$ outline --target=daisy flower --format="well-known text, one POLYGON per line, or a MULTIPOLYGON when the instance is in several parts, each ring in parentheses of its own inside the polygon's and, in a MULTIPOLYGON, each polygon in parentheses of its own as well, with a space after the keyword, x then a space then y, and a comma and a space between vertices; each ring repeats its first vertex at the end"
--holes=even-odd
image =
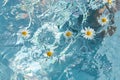
POLYGON ((27 40, 30 36, 30 34, 29 30, 25 29, 21 29, 17 32, 16 36, 17 34, 17 40, 16 44, 23 43, 26 38, 27 40))
POLYGON ((23 29, 19 31, 19 35, 25 38, 27 38, 31 35, 30 34, 29 30, 25 29, 23 29))
POLYGON ((103 26, 107 24, 109 21, 108 17, 106 16, 100 16, 100 18, 98 18, 98 23, 103 26))
POLYGON ((53 52, 49 51, 46 53, 48 57, 51 57, 53 54, 53 52))
POLYGON ((70 31, 65 31, 64 35, 67 39, 68 38, 72 37, 73 33, 70 31))
POLYGON ((115 0, 103 0, 103 3, 107 3, 110 8, 115 6, 115 0))
POLYGON ((87 29, 86 26, 84 30, 83 28, 81 31, 83 37, 87 39, 91 39, 90 40, 94 38, 95 34, 95 33, 94 29, 93 29, 89 27, 87 29))
POLYGON ((48 50, 50 51, 46 51, 44 55, 46 57, 52 57, 54 52, 52 51, 54 50, 48 50))

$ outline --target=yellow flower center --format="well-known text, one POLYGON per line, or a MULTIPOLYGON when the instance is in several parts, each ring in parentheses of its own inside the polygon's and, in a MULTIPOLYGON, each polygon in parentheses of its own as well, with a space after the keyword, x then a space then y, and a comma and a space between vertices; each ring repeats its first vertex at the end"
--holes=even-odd
POLYGON ((68 31, 68 33, 67 31, 65 35, 68 37, 72 36, 72 32, 68 31))
POLYGON ((47 52, 47 56, 51 57, 53 54, 53 52, 49 51, 47 52))
POLYGON ((22 33, 20 33, 24 36, 27 36, 28 34, 28 32, 26 31, 22 31, 22 33))
POLYGON ((101 22, 102 21, 104 23, 108 22, 107 21, 107 19, 106 18, 102 18, 101 22))
POLYGON ((87 31, 86 34, 87 36, 91 36, 92 34, 92 32, 91 31, 87 31))
POLYGON ((112 0, 108 0, 106 1, 110 4, 112 4, 112 0))

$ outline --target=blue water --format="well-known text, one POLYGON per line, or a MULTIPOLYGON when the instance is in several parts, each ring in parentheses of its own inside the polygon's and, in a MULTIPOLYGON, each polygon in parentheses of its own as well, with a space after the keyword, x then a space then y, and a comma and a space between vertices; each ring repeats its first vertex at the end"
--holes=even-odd
POLYGON ((112 4, 107 3, 102 0, 48 0, 0 0, 0 80, 119 80, 120 72, 120 52, 119 54, 120 48, 120 35, 119 33, 120 29, 119 24, 120 26, 120 0, 112 0, 112 4), (91 31, 91 33, 82 33, 82 30, 86 30, 89 29, 88 31, 91 31), (100 17, 106 18, 107 19, 102 21, 100 17), (22 34, 23 30, 27 33, 22 34), (51 55, 46 53, 50 51, 51 55), (66 35, 67 32, 70 32, 70 34, 66 35))

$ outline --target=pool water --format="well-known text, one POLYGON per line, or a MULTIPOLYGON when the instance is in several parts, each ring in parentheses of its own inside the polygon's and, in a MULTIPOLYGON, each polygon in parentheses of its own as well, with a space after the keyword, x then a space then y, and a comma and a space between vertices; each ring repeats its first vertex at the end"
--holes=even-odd
POLYGON ((120 25, 120 0, 1 0, 0 3, 0 80, 119 80, 120 72, 120 52, 119 54, 120 48, 120 35, 119 33, 120 29, 119 25, 120 25))

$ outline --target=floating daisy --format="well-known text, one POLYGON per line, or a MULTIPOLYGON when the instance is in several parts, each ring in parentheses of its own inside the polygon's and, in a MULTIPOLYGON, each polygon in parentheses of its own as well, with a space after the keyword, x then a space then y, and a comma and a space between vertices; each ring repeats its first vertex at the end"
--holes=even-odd
POLYGON ((19 38, 29 38, 30 36, 30 31, 28 29, 24 28, 25 29, 20 29, 17 34, 19 38))
POLYGON ((73 33, 70 31, 66 31, 64 34, 65 37, 68 38, 72 37, 73 33))
POLYGON ((107 0, 108 5, 109 4, 112 4, 113 2, 113 0, 107 0))
POLYGON ((17 32, 16 36, 17 34, 17 40, 16 44, 23 43, 26 38, 27 40, 30 36, 30 34, 29 29, 28 31, 25 27, 25 29, 21 29, 17 32))
POLYGON ((87 29, 86 26, 84 30, 83 28, 81 31, 83 37, 87 39, 93 39, 95 35, 95 33, 94 29, 93 29, 89 27, 87 29))
POLYGON ((51 57, 53 54, 53 52, 49 51, 46 53, 48 57, 51 57))
POLYGON ((109 21, 108 17, 106 16, 100 16, 100 18, 98 18, 98 23, 103 26, 107 24, 109 21))
POLYGON ((19 31, 21 32, 19 33, 22 37, 27 38, 31 35, 29 34, 30 32, 26 29, 24 29, 19 31))
POLYGON ((48 50, 50 51, 46 51, 44 54, 45 57, 52 57, 54 52, 52 51, 54 50, 48 50))
POLYGON ((115 6, 115 0, 103 0, 103 3, 107 3, 110 8, 115 6))

